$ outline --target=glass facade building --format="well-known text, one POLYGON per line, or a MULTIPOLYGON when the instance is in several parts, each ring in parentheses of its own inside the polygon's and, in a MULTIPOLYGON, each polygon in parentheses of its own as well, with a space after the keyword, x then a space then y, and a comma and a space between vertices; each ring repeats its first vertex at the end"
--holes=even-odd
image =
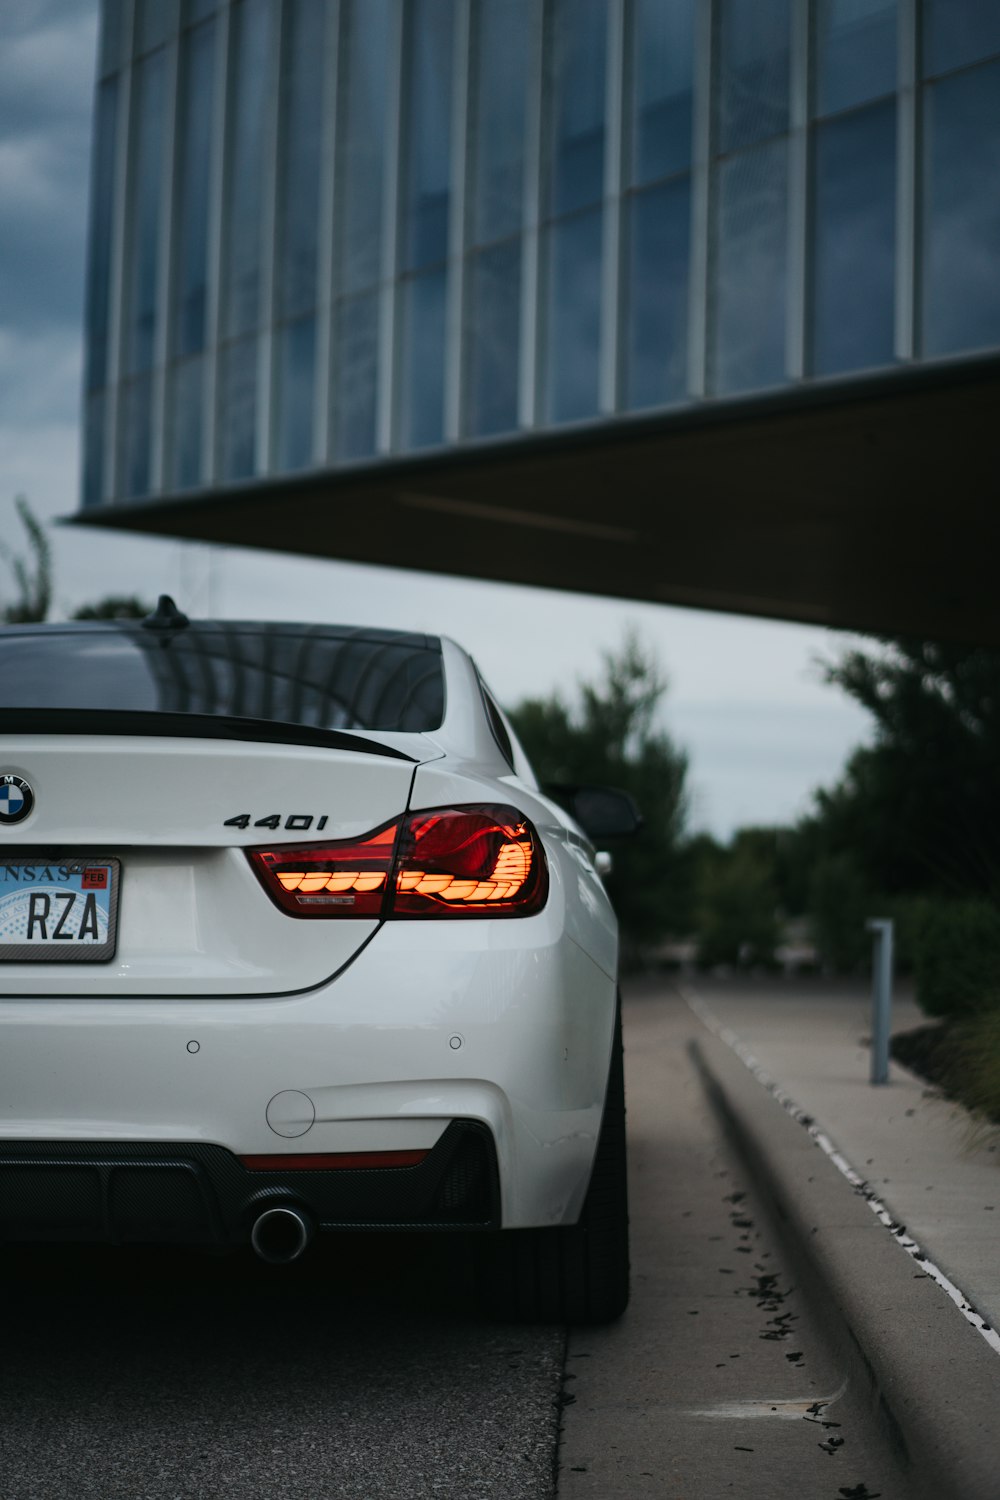
POLYGON ((1000 7, 995 0, 102 0, 88 277, 83 498, 85 507, 233 485, 264 476, 332 470, 407 454, 664 411, 1000 348, 1000 7))

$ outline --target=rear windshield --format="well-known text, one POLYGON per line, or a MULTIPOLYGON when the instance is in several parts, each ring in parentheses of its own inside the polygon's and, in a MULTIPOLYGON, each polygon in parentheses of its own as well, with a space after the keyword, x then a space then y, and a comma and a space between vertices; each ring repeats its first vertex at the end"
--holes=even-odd
POLYGON ((439 728, 443 717, 444 695, 440 641, 428 636, 324 626, 196 623, 177 630, 157 631, 130 624, 0 630, 0 705, 7 710, 26 709, 144 712, 247 718, 331 729, 423 732, 439 728))

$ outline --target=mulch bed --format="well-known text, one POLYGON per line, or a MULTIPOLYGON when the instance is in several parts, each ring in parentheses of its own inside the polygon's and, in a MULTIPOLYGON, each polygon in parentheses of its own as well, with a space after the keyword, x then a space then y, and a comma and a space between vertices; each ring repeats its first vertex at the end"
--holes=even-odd
MULTIPOLYGON (((893 1058, 936 1089, 946 1098, 982 1116, 971 1099, 965 1097, 963 1089, 964 1074, 958 1040, 947 1022, 934 1022, 891 1037, 890 1051, 893 1058)), ((1000 1126, 1000 1115, 992 1114, 987 1117, 1000 1126)))
POLYGON ((949 1098, 959 1098, 953 1089, 949 1074, 954 1062, 954 1042, 946 1025, 938 1022, 921 1026, 911 1031, 895 1034, 891 1037, 890 1050, 893 1058, 923 1079, 937 1087, 949 1098))

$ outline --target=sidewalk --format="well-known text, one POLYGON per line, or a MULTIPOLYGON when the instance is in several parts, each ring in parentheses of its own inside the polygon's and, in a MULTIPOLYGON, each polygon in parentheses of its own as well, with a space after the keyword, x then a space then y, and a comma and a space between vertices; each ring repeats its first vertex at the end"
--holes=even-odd
MULTIPOLYGON (((801 1269, 859 1381, 866 1385, 915 1492, 992 1500, 1000 1493, 1000 1335, 1000 1150, 995 1142, 974 1139, 968 1116, 895 1064, 887 1086, 873 1087, 868 1083, 870 1000, 863 987, 800 980, 698 981, 675 986, 705 1029, 693 1048, 711 1097, 797 1250, 801 1269)), ((894 1006, 894 1031, 921 1023, 921 1013, 905 997, 894 1006)))
MULTIPOLYGON (((1000 1138, 977 1140, 968 1115, 905 1069, 891 1062, 889 1085, 873 1087, 869 1083, 870 994, 860 985, 792 981, 699 981, 678 986, 686 998, 700 1000, 720 1025, 732 1031, 770 1078, 813 1120, 923 1250, 993 1328, 1000 1328, 1000 1138)), ((906 992, 894 1002, 893 1031, 906 1030, 927 1020, 906 992)))

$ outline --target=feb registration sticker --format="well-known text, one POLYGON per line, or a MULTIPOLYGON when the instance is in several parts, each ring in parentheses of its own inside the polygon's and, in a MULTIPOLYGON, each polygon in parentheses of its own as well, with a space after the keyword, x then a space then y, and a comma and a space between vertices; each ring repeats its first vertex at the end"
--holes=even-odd
POLYGON ((116 858, 74 859, 24 856, 0 859, 0 961, 102 961, 114 957, 120 864, 116 858))

